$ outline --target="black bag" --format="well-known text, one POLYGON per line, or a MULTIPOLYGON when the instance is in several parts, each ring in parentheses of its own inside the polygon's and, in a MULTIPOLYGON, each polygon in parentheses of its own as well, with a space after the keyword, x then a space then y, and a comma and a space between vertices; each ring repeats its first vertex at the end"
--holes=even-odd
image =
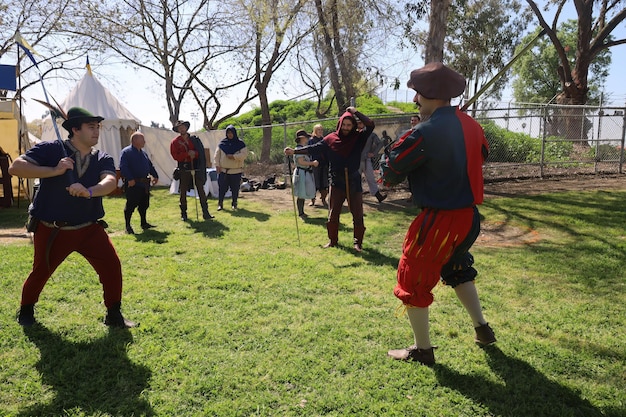
POLYGON ((172 174, 174 180, 180 180, 180 170, 177 166, 173 172, 173 176, 172 174))

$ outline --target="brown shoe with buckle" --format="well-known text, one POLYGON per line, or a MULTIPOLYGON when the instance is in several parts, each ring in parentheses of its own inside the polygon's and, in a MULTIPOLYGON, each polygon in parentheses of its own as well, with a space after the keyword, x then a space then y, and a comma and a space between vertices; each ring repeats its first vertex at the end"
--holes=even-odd
POLYGON ((389 350, 387 354, 390 357, 396 360, 411 361, 416 361, 429 366, 435 364, 434 349, 438 348, 435 345, 430 348, 424 349, 419 349, 414 345, 407 348, 394 350, 389 350))
POLYGON ((494 333, 490 326, 487 323, 475 328, 476 335, 475 336, 475 342, 481 345, 486 346, 496 342, 496 338, 494 333))

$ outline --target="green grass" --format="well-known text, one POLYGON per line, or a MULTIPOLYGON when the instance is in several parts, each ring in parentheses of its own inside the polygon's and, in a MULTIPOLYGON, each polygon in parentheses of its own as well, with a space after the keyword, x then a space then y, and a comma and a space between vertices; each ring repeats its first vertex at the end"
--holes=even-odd
MULTIPOLYGON (((626 322, 625 259, 626 192, 563 193, 487 200, 481 210, 486 222, 501 222, 538 231, 541 240, 533 244, 498 248, 475 246, 473 252, 479 272, 477 284, 485 313, 499 340, 495 346, 483 349, 474 345, 472 324, 449 287, 437 286, 431 313, 431 338, 439 347, 434 368, 388 360, 385 351, 413 343, 407 319, 395 315, 399 303, 392 294, 403 235, 418 210, 392 211, 383 209, 367 212, 364 252, 358 256, 351 251, 351 217, 343 213, 339 248, 321 249, 326 240, 324 210, 307 208, 310 219, 299 226, 302 243, 298 244, 291 204, 277 211, 246 193, 237 212, 215 212, 215 199, 210 202, 215 221, 182 223, 179 218, 177 197, 160 188, 154 192, 148 220, 159 227, 133 236, 123 234, 123 198, 105 199, 111 237, 122 260, 124 275, 123 313, 142 324, 132 331, 110 330, 102 324, 105 312, 97 277, 84 258, 73 254, 54 274, 43 292, 35 313, 41 325, 23 329, 15 322, 22 284, 32 265, 32 247, 26 238, 20 243, 0 244, 0 416, 560 416, 626 416, 626 322)), ((19 227, 25 220, 24 207, 0 210, 0 227, 19 227)))

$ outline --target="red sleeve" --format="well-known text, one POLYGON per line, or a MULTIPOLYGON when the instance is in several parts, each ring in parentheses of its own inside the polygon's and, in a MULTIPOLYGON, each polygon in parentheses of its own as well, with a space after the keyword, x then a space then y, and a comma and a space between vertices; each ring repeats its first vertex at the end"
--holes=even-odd
POLYGON ((485 137, 483 128, 475 120, 463 113, 457 110, 457 115, 461 123, 465 140, 467 167, 467 173, 474 198, 474 204, 482 204, 484 197, 484 183, 482 167, 488 153, 488 143, 485 137))
POLYGON ((177 138, 173 139, 170 145, 170 152, 172 156, 176 161, 181 162, 185 162, 189 157, 187 148, 182 140, 180 140, 180 137, 175 137, 177 138))

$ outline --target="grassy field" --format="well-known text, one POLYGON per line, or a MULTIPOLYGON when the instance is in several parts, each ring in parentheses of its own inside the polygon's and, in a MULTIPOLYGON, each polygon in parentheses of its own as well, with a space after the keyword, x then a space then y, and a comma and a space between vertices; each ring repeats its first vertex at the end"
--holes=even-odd
MULTIPOLYGON (((55 273, 43 292, 35 313, 40 325, 22 329, 15 320, 22 284, 31 268, 32 247, 28 240, 0 244, 0 416, 567 416, 626 416, 626 231, 626 192, 560 193, 488 200, 481 209, 485 222, 535 231, 540 239, 531 245, 475 246, 473 252, 479 272, 477 283, 485 314, 496 333, 499 342, 483 350, 473 343, 473 325, 450 289, 439 285, 431 311, 431 339, 438 347, 435 367, 393 361, 385 356, 388 349, 409 346, 413 338, 406 317, 395 315, 400 303, 392 294, 403 235, 418 209, 367 211, 364 252, 358 256, 351 250, 351 218, 343 214, 339 248, 321 249, 326 240, 325 211, 307 209, 311 217, 299 226, 302 243, 298 245, 292 204, 279 209, 245 194, 238 211, 215 212, 216 200, 210 201, 215 220, 180 222, 177 197, 160 188, 154 192, 148 220, 159 227, 136 235, 124 235, 123 198, 105 199, 110 235, 121 258, 124 272, 123 313, 142 324, 136 330, 110 330, 102 324, 105 310, 97 277, 84 258, 73 254, 55 273)), ((0 209, 0 228, 21 227, 26 217, 23 208, 0 209)), ((135 214, 135 231, 140 231, 135 214)), ((193 204, 189 216, 195 219, 193 204)))

